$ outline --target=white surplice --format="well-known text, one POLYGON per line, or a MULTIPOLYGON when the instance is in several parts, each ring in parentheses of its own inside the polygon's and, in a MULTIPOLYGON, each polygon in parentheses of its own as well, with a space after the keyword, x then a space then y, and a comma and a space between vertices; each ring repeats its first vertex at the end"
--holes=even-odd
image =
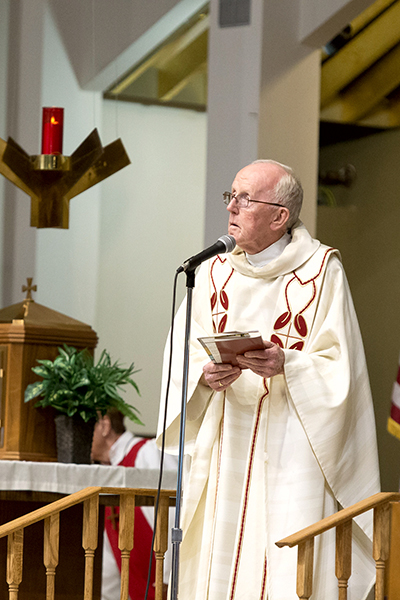
MULTIPOLYGON (((379 491, 379 479, 374 416, 362 341, 348 285, 338 252, 311 238, 300 220, 292 231, 292 240, 278 257, 262 267, 252 267, 239 247, 230 254, 215 257, 202 265, 196 277, 193 299, 185 452, 190 457, 191 467, 185 479, 181 525, 183 533, 179 571, 179 600, 295 600, 297 549, 277 548, 274 542, 335 512, 339 505, 346 507, 379 491), (197 338, 214 332, 258 329, 264 338, 282 345, 285 355, 284 374, 265 380, 247 369, 227 391, 219 394, 199 383, 203 366, 209 360, 197 338)), ((372 523, 371 514, 359 518, 353 529, 353 572, 349 582, 349 600, 362 600, 375 579, 371 547, 372 523)), ((184 332, 185 300, 176 317, 172 377, 167 421, 166 442, 167 452, 178 452, 184 332)), ((337 600, 337 583, 334 570, 334 531, 325 534, 316 541, 312 600, 337 600)), ((169 350, 168 341, 165 356, 164 396, 169 350)), ((161 405, 160 424, 165 411, 161 405)))

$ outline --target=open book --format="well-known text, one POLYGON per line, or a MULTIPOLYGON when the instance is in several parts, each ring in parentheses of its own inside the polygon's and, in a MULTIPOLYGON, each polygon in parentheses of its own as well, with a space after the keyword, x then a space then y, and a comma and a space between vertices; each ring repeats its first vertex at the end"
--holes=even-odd
POLYGON ((210 359, 216 363, 229 363, 233 365, 237 365, 236 355, 241 355, 250 350, 262 350, 264 346, 261 335, 259 331, 248 331, 246 332, 232 331, 208 337, 203 337, 197 338, 205 349, 210 359))

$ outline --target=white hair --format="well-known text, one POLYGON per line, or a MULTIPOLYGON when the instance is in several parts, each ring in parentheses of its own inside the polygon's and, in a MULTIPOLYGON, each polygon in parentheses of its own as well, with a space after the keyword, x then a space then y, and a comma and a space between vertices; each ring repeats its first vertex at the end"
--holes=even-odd
POLYGON ((288 166, 271 159, 259 159, 250 164, 272 164, 280 167, 286 172, 279 180, 272 191, 273 201, 280 204, 288 209, 290 214, 287 223, 287 228, 290 229, 296 222, 299 216, 302 205, 303 197, 303 189, 300 181, 292 169, 288 166))

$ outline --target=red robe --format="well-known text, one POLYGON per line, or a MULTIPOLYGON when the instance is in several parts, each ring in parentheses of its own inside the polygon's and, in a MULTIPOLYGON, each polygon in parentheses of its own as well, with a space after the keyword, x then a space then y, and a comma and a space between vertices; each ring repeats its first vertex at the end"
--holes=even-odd
MULTIPOLYGON (((147 581, 153 531, 140 508, 136 506, 135 510, 134 533, 134 546, 131 552, 129 567, 129 595, 132 600, 144 600, 147 581)), ((119 507, 105 507, 105 530, 109 540, 119 571, 121 571, 121 552, 118 547, 119 525, 119 507)), ((144 439, 135 444, 126 456, 119 464, 119 466, 134 467, 138 452, 145 443, 150 440, 144 439)), ((154 600, 155 594, 155 559, 153 554, 153 558, 151 572, 151 577, 148 595, 148 600, 154 600)))

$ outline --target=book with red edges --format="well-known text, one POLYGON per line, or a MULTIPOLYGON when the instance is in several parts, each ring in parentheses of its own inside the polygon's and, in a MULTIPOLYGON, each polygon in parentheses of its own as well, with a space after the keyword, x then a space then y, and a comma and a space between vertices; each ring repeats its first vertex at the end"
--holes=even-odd
POLYGON ((210 359, 215 363, 229 363, 233 365, 239 365, 235 356, 241 355, 250 350, 263 350, 264 346, 261 335, 259 331, 248 331, 246 332, 232 331, 208 337, 203 337, 197 338, 205 349, 210 359))

